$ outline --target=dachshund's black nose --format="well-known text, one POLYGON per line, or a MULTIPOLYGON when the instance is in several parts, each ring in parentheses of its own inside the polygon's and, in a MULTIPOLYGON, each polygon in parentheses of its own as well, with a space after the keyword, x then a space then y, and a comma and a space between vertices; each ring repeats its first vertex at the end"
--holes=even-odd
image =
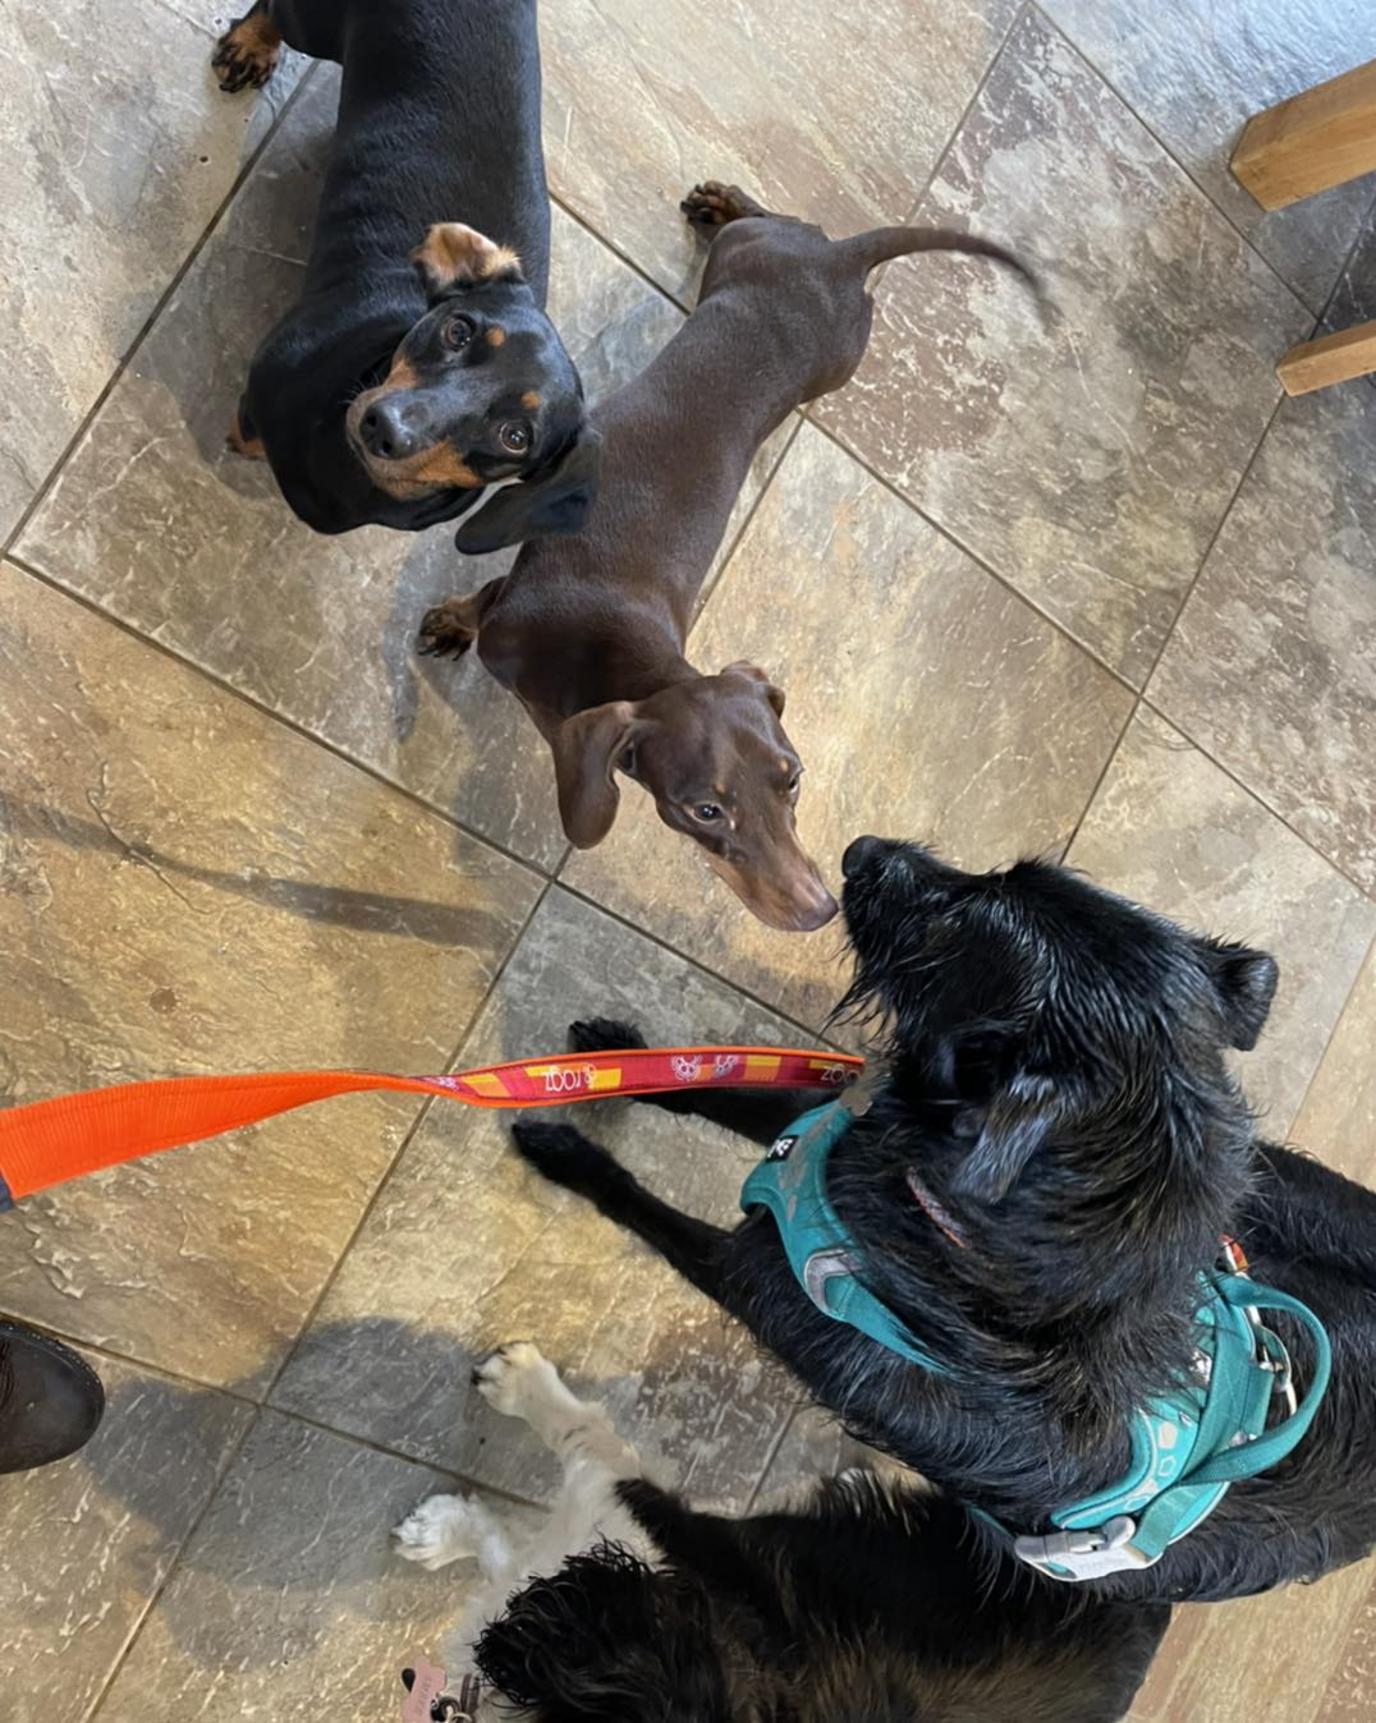
POLYGON ((403 406, 382 400, 369 407, 359 423, 359 435, 363 445, 371 455, 384 460, 403 460, 415 454, 425 445, 426 439, 417 426, 409 422, 403 406))

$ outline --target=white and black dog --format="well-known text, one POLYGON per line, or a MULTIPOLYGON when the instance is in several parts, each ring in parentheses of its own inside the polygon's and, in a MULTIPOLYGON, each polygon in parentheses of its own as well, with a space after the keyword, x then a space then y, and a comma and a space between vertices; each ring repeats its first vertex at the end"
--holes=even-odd
POLYGON ((1043 1586, 1006 1555, 987 1559, 955 1504, 917 1484, 857 1471, 824 1482, 795 1510, 736 1520, 700 1513, 645 1479, 636 1453, 616 1433, 602 1408, 579 1401, 533 1345, 517 1342, 494 1353, 474 1372, 477 1387, 497 1410, 525 1419, 563 1462, 563 1490, 537 1533, 470 1497, 437 1494, 422 1503, 394 1533, 400 1554, 433 1569, 467 1556, 477 1559, 485 1584, 444 1648, 448 1695, 432 1703, 432 1718, 487 1723, 516 1714, 546 1723, 959 1723, 1014 1715, 1023 1723, 1106 1723, 1123 1715, 1145 1674, 1170 1614, 1166 1607, 1099 1600, 1073 1589, 1043 1586))

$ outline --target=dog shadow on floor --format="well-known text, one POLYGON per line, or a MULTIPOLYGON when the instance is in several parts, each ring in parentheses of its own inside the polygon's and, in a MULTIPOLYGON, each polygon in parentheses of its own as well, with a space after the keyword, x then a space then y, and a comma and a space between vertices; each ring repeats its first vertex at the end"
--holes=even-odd
POLYGON ((505 938, 505 929, 488 912, 459 904, 412 898, 282 876, 254 868, 233 872, 183 860, 142 839, 119 833, 92 798, 93 820, 45 805, 0 795, 0 818, 17 823, 21 820, 42 836, 52 838, 76 851, 104 851, 127 863, 149 869, 179 896, 177 881, 202 886, 307 920, 348 928, 357 932, 388 934, 439 946, 490 949, 505 938))
MULTIPOLYGON (((419 1623, 453 1619, 477 1570, 462 1562, 447 1575, 431 1575, 395 1557, 390 1546, 390 1529, 428 1493, 469 1488, 453 1474, 350 1440, 268 1409, 260 1409, 179 1555, 156 1607, 157 1636, 176 1645, 199 1669, 244 1672, 280 1665, 287 1645, 294 1662, 322 1650, 333 1661, 340 1645, 361 1632, 395 1644, 399 1661, 419 1623)), ((152 1591, 186 1522, 186 1502, 170 1503, 166 1468, 141 1445, 137 1456, 118 1438, 150 1392, 168 1402, 158 1422, 176 1429, 178 1444, 222 1449, 224 1402, 212 1393, 173 1381, 133 1376, 110 1386, 103 1428, 83 1452, 64 1464, 83 1471, 86 1493, 105 1502, 105 1512, 132 1515, 155 1529, 128 1583, 152 1591)), ((320 1339, 343 1355, 361 1344, 377 1350, 391 1333, 434 1379, 468 1382, 473 1358, 445 1336, 419 1336, 393 1322, 366 1322, 322 1330, 320 1339)), ((492 1417, 474 1392, 470 1412, 492 1417)))

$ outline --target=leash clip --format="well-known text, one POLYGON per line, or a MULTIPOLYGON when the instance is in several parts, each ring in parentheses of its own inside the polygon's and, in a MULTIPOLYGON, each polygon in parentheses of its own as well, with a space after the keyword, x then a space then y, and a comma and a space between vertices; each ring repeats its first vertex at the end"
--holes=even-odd
POLYGON ((1014 1540, 1014 1553, 1022 1561, 1049 1578, 1065 1582, 1076 1582, 1103 1577, 1114 1573, 1152 1566, 1156 1558, 1149 1558, 1131 1543, 1138 1526, 1130 1516, 1116 1516, 1097 1529, 1063 1531, 1042 1536, 1023 1535, 1014 1540))

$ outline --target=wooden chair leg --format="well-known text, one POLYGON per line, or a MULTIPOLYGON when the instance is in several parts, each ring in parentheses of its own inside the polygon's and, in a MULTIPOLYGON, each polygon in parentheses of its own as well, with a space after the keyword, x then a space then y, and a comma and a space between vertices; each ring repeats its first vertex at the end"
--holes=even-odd
POLYGON ((1230 161, 1233 173, 1265 209, 1279 208, 1376 169, 1376 64, 1376 60, 1301 93, 1251 118, 1230 161))
POLYGON ((1286 354, 1277 367, 1277 373, 1286 393, 1293 396, 1310 392, 1376 371, 1376 319, 1345 330, 1297 345, 1286 354))

